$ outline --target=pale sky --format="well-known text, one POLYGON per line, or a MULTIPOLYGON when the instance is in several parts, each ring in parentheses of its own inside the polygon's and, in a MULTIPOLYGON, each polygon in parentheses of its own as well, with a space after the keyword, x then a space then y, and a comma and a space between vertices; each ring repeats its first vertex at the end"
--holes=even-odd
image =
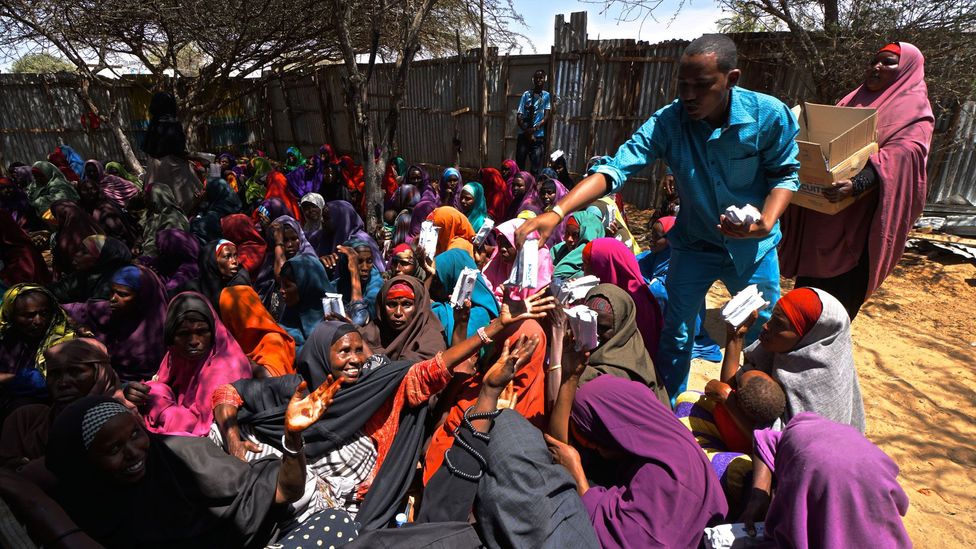
POLYGON ((515 7, 522 12, 529 28, 523 32, 531 38, 538 53, 548 53, 553 42, 555 14, 564 14, 567 22, 571 13, 575 11, 588 11, 588 34, 590 39, 602 38, 607 39, 630 38, 654 43, 672 39, 693 39, 703 34, 717 31, 716 21, 725 15, 713 2, 702 0, 686 3, 674 18, 679 1, 665 0, 653 13, 656 20, 649 17, 642 20, 618 22, 616 6, 606 14, 601 14, 603 4, 584 3, 577 0, 514 0, 515 7))

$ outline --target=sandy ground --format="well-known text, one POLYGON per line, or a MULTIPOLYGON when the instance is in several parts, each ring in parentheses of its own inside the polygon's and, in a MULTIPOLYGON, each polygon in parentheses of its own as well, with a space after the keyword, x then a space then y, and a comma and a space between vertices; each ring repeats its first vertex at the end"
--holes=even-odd
MULTIPOLYGON (((855 355, 867 418, 867 437, 884 451, 900 466, 900 482, 911 502, 904 524, 917 547, 959 547, 976 545, 976 393, 976 264, 946 253, 908 251, 891 276, 862 309, 852 326, 855 355)), ((715 340, 724 344, 724 332, 718 310, 728 299, 728 293, 720 282, 709 293, 707 328, 715 340)), ((708 380, 719 375, 719 364, 695 361, 689 387, 700 390, 708 380)), ((631 227, 638 233, 643 212, 633 212, 631 227)), ((793 286, 789 280, 783 280, 784 292, 793 286)))

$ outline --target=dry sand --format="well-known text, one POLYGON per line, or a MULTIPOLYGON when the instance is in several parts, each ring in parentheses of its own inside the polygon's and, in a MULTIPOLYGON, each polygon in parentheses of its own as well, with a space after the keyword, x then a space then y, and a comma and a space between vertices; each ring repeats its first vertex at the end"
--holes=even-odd
MULTIPOLYGON (((959 547, 976 545, 976 361, 976 264, 946 253, 923 254, 909 250, 891 276, 861 310, 851 329, 867 419, 867 437, 884 451, 900 466, 900 482, 911 502, 904 524, 917 547, 959 547)), ((715 340, 724 343, 724 332, 718 310, 729 296, 720 282, 709 292, 707 328, 715 340)), ((708 380, 719 375, 719 365, 696 360, 688 386, 700 390, 708 380)), ((639 233, 648 212, 628 211, 634 233, 639 233)), ((789 280, 783 280, 784 292, 793 286, 789 280)))

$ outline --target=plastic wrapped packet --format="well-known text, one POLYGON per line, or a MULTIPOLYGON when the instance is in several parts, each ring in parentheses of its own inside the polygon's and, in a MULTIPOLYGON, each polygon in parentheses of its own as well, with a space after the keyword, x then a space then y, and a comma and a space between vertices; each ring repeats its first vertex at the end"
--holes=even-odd
POLYGON ((741 326, 744 321, 755 311, 763 308, 768 304, 759 290, 757 285, 754 284, 747 287, 734 296, 723 308, 721 312, 725 321, 731 325, 736 327, 741 326))
POLYGON ((483 224, 475 236, 473 240, 473 245, 476 247, 483 245, 488 236, 494 227, 494 221, 489 218, 483 220, 483 224))
POLYGON ((473 293, 473 289, 480 274, 480 270, 468 268, 463 268, 452 292, 450 301, 453 308, 458 308, 462 307, 465 301, 470 299, 473 293))
POLYGON ((752 537, 747 534, 744 524, 740 523, 732 524, 723 524, 708 528, 705 528, 704 535, 705 546, 711 549, 736 549, 753 547, 757 547, 765 543, 764 536, 765 530, 763 521, 755 524, 756 536, 752 537))
POLYGON ((565 305, 580 301, 584 299, 589 290, 601 283, 598 277, 591 275, 581 277, 557 282, 558 279, 554 279, 553 286, 553 292, 558 302, 565 305))
POLYGON ((424 249, 429 259, 433 260, 437 250, 439 227, 435 227, 432 221, 423 221, 421 225, 421 229, 417 239, 417 245, 424 249))
POLYGON ((524 242, 522 248, 518 251, 516 259, 510 276, 505 283, 510 286, 515 286, 521 288, 536 288, 538 275, 538 240, 530 238, 524 242))
POLYGON ((755 207, 750 204, 746 204, 744 207, 740 208, 736 206, 729 206, 725 211, 726 218, 736 225, 750 225, 757 222, 761 216, 761 212, 755 207))
POLYGON ((567 320, 574 335, 575 341, 575 347, 577 351, 590 351, 596 348, 599 343, 598 336, 597 313, 585 305, 579 305, 566 309, 567 320))
POLYGON ((322 300, 323 316, 327 316, 331 314, 335 314, 341 317, 346 317, 344 307, 342 294, 334 293, 326 293, 322 300))

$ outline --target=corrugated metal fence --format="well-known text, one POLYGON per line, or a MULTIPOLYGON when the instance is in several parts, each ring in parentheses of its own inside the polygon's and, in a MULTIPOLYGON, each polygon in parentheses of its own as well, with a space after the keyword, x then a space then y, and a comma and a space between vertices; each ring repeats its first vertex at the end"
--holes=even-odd
MULTIPOLYGON (((612 154, 652 113, 675 98, 677 65, 685 40, 651 44, 627 40, 588 40, 585 13, 573 13, 568 22, 559 14, 555 22, 555 44, 550 55, 498 56, 490 49, 487 58, 487 150, 484 160, 480 154, 480 85, 477 49, 462 55, 413 63, 398 126, 396 151, 410 162, 439 168, 457 164, 467 175, 483 165, 499 166, 503 159, 515 156, 517 102, 523 91, 531 87, 532 74, 539 68, 547 69, 554 106, 546 150, 564 150, 570 171, 581 176, 590 156, 612 154)), ((289 146, 298 146, 305 154, 314 154, 321 143, 331 143, 340 152, 356 151, 342 85, 346 70, 341 64, 319 67, 314 73, 285 75, 211 119, 207 138, 211 150, 260 148, 279 158, 289 146)), ((85 157, 121 158, 116 142, 106 129, 84 129, 79 121, 84 113, 72 76, 0 75, 0 158, 4 163, 42 158, 58 144, 67 141, 85 157)), ((976 105, 968 103, 940 117, 930 163, 930 210, 976 210, 976 105)), ((793 70, 771 36, 756 33, 733 36, 739 46, 743 86, 780 97, 791 105, 803 99, 806 88, 802 72, 793 70)), ((146 88, 121 82, 109 89, 93 88, 92 93, 100 108, 111 110, 114 101, 120 102, 115 115, 136 144, 146 123, 146 88)), ((377 65, 369 85, 369 111, 374 129, 383 130, 391 99, 393 65, 377 65)), ((641 207, 657 204, 658 184, 662 166, 656 165, 638 175, 624 190, 625 199, 641 207)))

